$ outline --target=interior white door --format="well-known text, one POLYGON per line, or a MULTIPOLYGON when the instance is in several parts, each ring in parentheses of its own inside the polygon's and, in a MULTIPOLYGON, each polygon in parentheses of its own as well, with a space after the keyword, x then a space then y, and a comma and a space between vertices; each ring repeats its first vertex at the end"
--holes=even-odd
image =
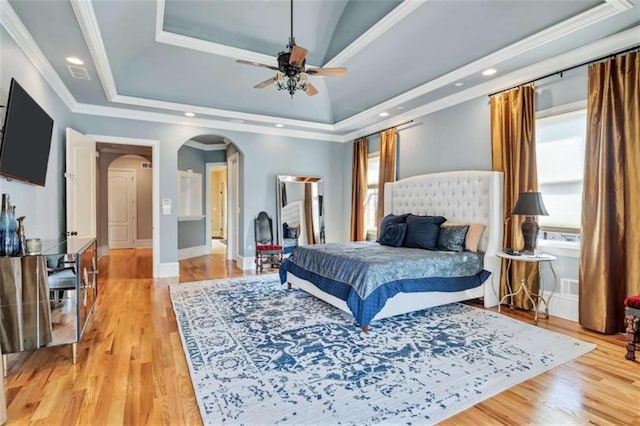
POLYGON ((118 249, 133 248, 135 239, 136 210, 135 173, 133 170, 121 169, 109 169, 108 174, 108 227, 109 249, 118 249))
POLYGON ((77 240, 96 237, 96 220, 97 216, 96 197, 96 141, 70 128, 66 128, 66 135, 66 209, 68 250, 78 249, 77 240))

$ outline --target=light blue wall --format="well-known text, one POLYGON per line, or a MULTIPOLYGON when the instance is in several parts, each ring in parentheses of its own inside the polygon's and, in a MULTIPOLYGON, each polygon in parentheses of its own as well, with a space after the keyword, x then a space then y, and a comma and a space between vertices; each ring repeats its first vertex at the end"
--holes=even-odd
MULTIPOLYGON (((75 115, 74 126, 83 133, 130 138, 153 139, 160 141, 159 166, 161 170, 159 199, 169 198, 175 203, 177 199, 177 177, 178 149, 192 137, 205 134, 216 134, 229 138, 241 153, 240 172, 240 214, 241 218, 240 241, 240 255, 252 257, 255 252, 253 237, 253 217, 263 209, 275 218, 275 176, 279 174, 299 174, 323 176, 327 184, 327 201, 326 205, 327 219, 327 241, 338 241, 341 237, 343 215, 341 199, 343 183, 342 144, 279 136, 264 135, 191 126, 153 123, 144 121, 83 115, 75 115)), ((175 262, 177 258, 178 239, 177 234, 177 215, 175 205, 171 215, 160 215, 160 262, 175 262)))
POLYGON ((491 152, 490 113, 488 97, 480 97, 431 114, 417 119, 411 124, 399 131, 398 143, 397 174, 399 179, 421 174, 455 170, 491 170, 491 152))
MULTIPOLYGON (((64 165, 65 161, 65 129, 71 121, 71 113, 68 109, 4 29, 0 25, 0 105, 6 105, 11 78, 15 77, 19 83, 54 120, 54 124, 45 187, 14 181, 9 182, 4 178, 0 178, 0 192, 10 194, 12 204, 16 205, 16 215, 26 215, 25 224, 26 238, 58 239, 66 230, 64 165)), ((0 120, 4 121, 6 108, 0 108, 0 120)))
POLYGON ((205 151, 205 162, 208 163, 217 163, 226 162, 227 153, 226 150, 216 150, 212 151, 205 151))
MULTIPOLYGON (((0 97, 5 103, 11 77, 15 77, 54 119, 54 128, 47 180, 45 188, 0 179, 0 191, 10 193, 12 202, 17 205, 17 214, 26 214, 25 228, 29 237, 53 238, 65 232, 64 131, 68 125, 85 134, 159 140, 158 164, 153 166, 161 169, 158 199, 169 198, 175 203, 177 198, 178 149, 192 137, 204 134, 223 135, 233 142, 241 154, 240 169, 240 255, 252 257, 254 253, 252 218, 261 210, 265 210, 275 217, 275 176, 279 174, 299 174, 323 176, 326 182, 327 241, 335 241, 341 238, 343 226, 343 181, 342 144, 286 137, 230 131, 194 126, 167 124, 128 119, 113 118, 71 113, 37 70, 3 29, 0 29, 0 97)), ((161 215, 159 224, 160 242, 160 263, 176 262, 178 246, 176 204, 169 215, 161 215)))

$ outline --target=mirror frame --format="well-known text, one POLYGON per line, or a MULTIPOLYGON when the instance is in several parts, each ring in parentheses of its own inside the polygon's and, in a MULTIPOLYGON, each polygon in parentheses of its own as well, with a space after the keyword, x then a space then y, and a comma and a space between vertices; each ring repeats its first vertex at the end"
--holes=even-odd
POLYGON ((324 203, 324 188, 321 186, 324 182, 323 177, 311 176, 276 175, 276 216, 277 222, 276 226, 277 230, 277 238, 278 244, 283 245, 281 208, 282 210, 282 199, 281 184, 284 184, 288 182, 309 183, 315 183, 319 184, 319 196, 321 196, 319 203, 319 215, 322 220, 321 224, 321 228, 318 232, 320 241, 319 243, 321 244, 325 243, 324 203))

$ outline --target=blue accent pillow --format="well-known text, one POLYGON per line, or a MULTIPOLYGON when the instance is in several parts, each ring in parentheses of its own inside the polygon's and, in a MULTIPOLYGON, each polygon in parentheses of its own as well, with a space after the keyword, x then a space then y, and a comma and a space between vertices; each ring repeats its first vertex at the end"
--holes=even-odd
POLYGON ((468 224, 463 226, 452 226, 442 227, 440 230, 437 241, 437 246, 438 250, 460 252, 464 251, 465 245, 465 239, 469 228, 468 224))
POLYGON ((385 233, 388 226, 392 224, 401 223, 405 223, 407 218, 409 214, 398 215, 390 214, 383 218, 380 224, 379 229, 379 238, 376 242, 380 242, 381 238, 385 233))
POLYGON ((386 227, 384 234, 380 235, 379 244, 396 247, 401 247, 403 244, 407 228, 407 223, 393 223, 386 227))
POLYGON ((441 224, 447 220, 441 216, 421 216, 409 215, 406 219, 407 229, 403 246, 411 248, 420 248, 432 250, 437 250, 437 242, 441 224))

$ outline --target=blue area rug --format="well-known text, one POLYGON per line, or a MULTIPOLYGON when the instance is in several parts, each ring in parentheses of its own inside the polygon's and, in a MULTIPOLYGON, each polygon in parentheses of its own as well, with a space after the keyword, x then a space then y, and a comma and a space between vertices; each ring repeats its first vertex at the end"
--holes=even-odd
POLYGON ((369 333, 362 333, 352 317, 300 290, 289 290, 279 283, 276 274, 174 285, 169 287, 195 392, 203 421, 207 424, 355 424, 394 423, 430 424, 444 419, 527 379, 593 350, 594 345, 508 318, 503 315, 459 304, 452 304, 372 322, 369 333))

